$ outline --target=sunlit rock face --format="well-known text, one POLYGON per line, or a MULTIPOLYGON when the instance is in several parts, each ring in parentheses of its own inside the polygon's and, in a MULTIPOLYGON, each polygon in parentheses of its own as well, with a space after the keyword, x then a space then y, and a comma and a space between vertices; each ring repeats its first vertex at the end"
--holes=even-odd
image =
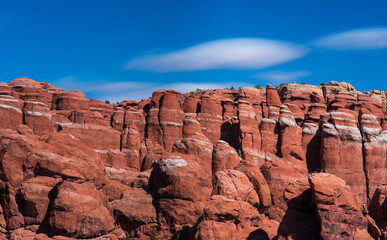
POLYGON ((66 92, 47 83, 25 78, 19 78, 0 85, 0 239, 124 239, 128 236, 137 239, 164 238, 177 239, 387 239, 386 223, 387 145, 387 116, 385 98, 382 91, 358 92, 351 84, 331 82, 324 86, 291 83, 277 87, 204 90, 186 93, 171 90, 156 90, 151 97, 138 102, 129 99, 116 104, 108 104, 95 99, 88 100, 80 91, 66 92))

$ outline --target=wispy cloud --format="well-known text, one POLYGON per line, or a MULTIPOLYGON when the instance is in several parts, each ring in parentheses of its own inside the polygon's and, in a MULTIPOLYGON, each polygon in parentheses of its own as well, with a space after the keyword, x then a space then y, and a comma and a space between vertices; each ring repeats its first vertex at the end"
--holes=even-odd
POLYGON ((265 39, 249 38, 239 38, 235 39, 227 39, 208 42, 179 50, 162 54, 145 56, 133 59, 125 65, 125 70, 133 69, 160 72, 191 71, 196 71, 212 69, 260 69, 291 61, 305 56, 310 51, 305 47, 286 42, 265 39))
POLYGON ((60 79, 53 84, 57 85, 66 90, 80 90, 85 93, 89 98, 93 97, 102 101, 107 100, 113 102, 122 101, 127 99, 140 100, 152 96, 153 91, 161 89, 174 89, 179 91, 185 93, 199 89, 216 89, 229 87, 233 86, 237 87, 242 86, 252 86, 252 83, 240 82, 227 82, 219 83, 211 82, 207 83, 193 82, 176 82, 168 83, 146 82, 125 81, 119 82, 97 81, 83 81, 79 78, 73 76, 69 76, 60 79))
MULTIPOLYGON (((208 83, 181 82, 175 82, 171 83, 167 83, 163 84, 153 83, 149 84, 145 83, 138 83, 135 87, 123 89, 115 91, 103 91, 93 92, 93 94, 98 95, 98 99, 103 100, 107 99, 113 102, 120 101, 127 99, 133 99, 138 101, 145 98, 150 97, 155 90, 164 89, 174 89, 180 91, 181 93, 185 93, 197 90, 198 89, 217 89, 228 88, 232 86, 236 87, 243 86, 254 86, 250 83, 240 82, 208 83)), ((103 89, 104 85, 100 85, 101 89, 103 89)))
POLYGON ((337 50, 351 50, 374 49, 380 49, 387 48, 387 27, 383 27, 379 28, 366 28, 347 31, 329 35, 318 39, 311 44, 320 47, 337 50))
MULTIPOLYGON (((211 89, 222 88, 231 86, 231 85, 212 83, 182 83, 180 82, 163 84, 153 83, 148 84, 146 83, 142 83, 138 82, 136 86, 129 88, 113 91, 97 91, 92 93, 98 95, 99 99, 107 99, 114 102, 129 99, 137 100, 138 101, 145 98, 151 97, 153 92, 160 89, 174 89, 179 91, 183 93, 194 91, 197 89, 211 89)), ((105 85, 101 85, 100 88, 103 89, 105 85)))
POLYGON ((108 91, 106 92, 115 91, 121 91, 127 89, 133 89, 135 90, 139 88, 145 88, 150 87, 153 85, 150 83, 140 82, 136 82, 132 81, 134 82, 120 82, 108 83, 100 85, 98 85, 86 88, 85 91, 87 92, 91 92, 108 91))
POLYGON ((297 71, 293 72, 277 71, 267 71, 269 72, 264 72, 250 76, 253 78, 256 78, 267 81, 277 83, 283 83, 292 82, 297 80, 300 78, 305 77, 310 75, 312 74, 308 71, 297 71))

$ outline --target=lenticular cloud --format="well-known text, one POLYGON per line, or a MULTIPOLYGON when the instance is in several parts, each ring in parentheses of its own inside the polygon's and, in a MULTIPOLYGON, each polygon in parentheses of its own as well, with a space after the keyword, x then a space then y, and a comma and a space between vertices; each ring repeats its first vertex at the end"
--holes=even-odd
POLYGON ((312 43, 316 46, 330 49, 339 50, 349 50, 374 49, 378 49, 387 48, 387 28, 363 28, 365 29, 360 29, 348 31, 343 32, 326 36, 321 38, 312 43))
POLYGON ((294 60, 302 57, 310 51, 302 46, 274 40, 250 38, 240 38, 238 39, 227 39, 208 42, 172 52, 156 55, 145 56, 133 59, 126 64, 125 69, 130 69, 145 70, 159 72, 192 71, 215 69, 260 69, 294 60))

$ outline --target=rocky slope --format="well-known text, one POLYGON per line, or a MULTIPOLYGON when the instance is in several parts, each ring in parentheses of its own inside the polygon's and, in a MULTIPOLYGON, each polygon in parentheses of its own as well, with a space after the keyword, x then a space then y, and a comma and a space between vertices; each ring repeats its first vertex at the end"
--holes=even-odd
POLYGON ((265 88, 242 88, 238 90, 219 89, 182 94, 174 90, 156 90, 150 99, 139 101, 128 100, 112 105, 93 99, 89 100, 79 91, 66 92, 47 83, 20 77, 8 83, 0 83, 0 239, 253 239, 387 239, 387 128, 386 93, 381 91, 362 93, 349 84, 332 82, 324 86, 286 84, 276 88, 269 85, 265 88))

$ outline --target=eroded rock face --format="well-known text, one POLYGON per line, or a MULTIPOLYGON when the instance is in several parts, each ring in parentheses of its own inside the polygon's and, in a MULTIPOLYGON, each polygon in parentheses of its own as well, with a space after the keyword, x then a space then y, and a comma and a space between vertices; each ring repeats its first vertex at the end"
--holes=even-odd
POLYGON ((54 124, 52 121, 52 115, 49 108, 43 103, 39 102, 27 101, 24 103, 23 110, 23 120, 24 124, 31 128, 34 132, 35 134, 40 135, 48 134, 54 131, 54 124))
POLYGON ((216 172, 215 177, 213 195, 220 195, 228 197, 226 198, 234 199, 240 201, 244 201, 249 203, 253 206, 257 208, 260 206, 259 196, 255 190, 253 185, 245 174, 237 170, 228 170, 224 171, 220 171, 216 172))
POLYGON ((375 238, 377 238, 379 234, 382 240, 383 239, 387 239, 387 187, 383 186, 376 189, 374 194, 370 202, 369 207, 369 215, 375 222, 377 226, 377 227, 374 228, 372 232, 375 238))
POLYGON ((209 199, 212 191, 210 175, 195 161, 189 155, 177 154, 165 154, 157 161, 154 164, 150 179, 150 187, 155 192, 157 201, 157 208, 159 216, 159 221, 165 226, 170 226, 174 232, 180 230, 185 226, 191 227, 203 213, 203 208, 205 204, 209 199))
POLYGON ((7 95, 3 95, 0 99, 0 112, 1 116, 0 127, 3 129, 15 129, 15 127, 22 123, 23 119, 23 115, 21 110, 20 110, 22 102, 12 96, 7 95))
POLYGON ((144 230, 150 231, 152 226, 157 226, 157 215, 155 207, 152 203, 153 199, 151 195, 138 185, 130 191, 127 191, 122 194, 122 198, 118 200, 111 203, 111 209, 113 210, 113 214, 117 222, 120 222, 122 228, 126 231, 130 232, 134 232, 136 237, 142 237, 144 230))
POLYGON ((111 232, 114 228, 114 221, 106 206, 108 200, 97 190, 93 184, 89 183, 83 183, 81 184, 64 181, 58 188, 57 196, 53 202, 49 223, 54 233, 57 233, 77 238, 87 238, 96 237, 111 232))
POLYGON ((319 218, 321 222, 321 238, 326 239, 372 239, 368 232, 368 224, 367 220, 363 215, 361 211, 361 202, 357 196, 353 194, 350 187, 346 185, 345 181, 331 174, 323 173, 315 173, 310 175, 309 182, 312 189, 312 197, 315 205, 316 205, 319 218))
POLYGON ((268 156, 265 163, 260 167, 262 173, 266 180, 271 192, 272 203, 267 211, 268 216, 272 219, 279 221, 282 219, 287 209, 287 204, 283 196, 285 190, 289 183, 299 178, 304 178, 308 176, 307 170, 303 164, 295 164, 286 159, 280 158, 273 156, 272 157, 268 156))
POLYGON ((197 227, 198 229, 195 235, 195 239, 229 239, 227 238, 236 239, 246 239, 251 231, 259 226, 259 222, 261 217, 257 210, 254 207, 247 203, 242 201, 232 200, 224 196, 214 195, 204 208, 204 218, 199 223, 197 227), (250 229, 246 231, 240 230, 246 228, 250 229))
POLYGON ((281 221, 278 231, 278 235, 279 239, 311 239, 321 240, 321 223, 318 215, 316 206, 313 201, 312 192, 307 178, 299 178, 289 183, 284 192, 284 197, 288 207, 287 211, 281 221))
POLYGON ((213 144, 217 142, 220 138, 221 134, 221 126, 223 122, 222 119, 222 108, 219 100, 215 99, 208 95, 203 95, 201 98, 201 108, 197 118, 202 128, 203 133, 210 139, 213 144))
POLYGON ((196 233, 191 238, 198 239, 271 239, 275 237, 278 226, 277 222, 266 219, 265 216, 260 215, 256 209, 246 202, 233 200, 219 195, 214 195, 204 208, 204 214, 198 223, 195 229, 196 233))
POLYGON ((343 112, 330 112, 332 113, 323 114, 320 122, 322 135, 320 155, 320 159, 322 166, 324 172, 332 173, 345 180, 352 189, 359 197, 362 203, 366 203, 367 199, 367 186, 366 177, 364 172, 364 168, 362 140, 362 136, 360 130, 357 126, 357 120, 352 114, 343 112))
POLYGON ((267 183, 266 180, 260 170, 259 166, 256 164, 250 162, 244 161, 243 161, 234 169, 236 169, 242 172, 248 177, 254 188, 259 197, 259 210, 263 212, 268 208, 271 206, 271 201, 272 203, 270 188, 267 183))
POLYGON ((217 171, 223 170, 232 169, 238 165, 240 163, 241 159, 235 150, 226 142, 222 140, 221 140, 216 143, 213 153, 212 162, 212 171, 214 175, 217 171))
POLYGON ((379 187, 387 184, 387 131, 382 131, 382 128, 374 115, 370 114, 362 114, 360 120, 360 129, 362 133, 363 139, 363 150, 365 167, 366 171, 366 175, 368 182, 368 198, 371 198, 374 194, 375 190, 379 187))
POLYGON ((181 108, 180 96, 180 92, 172 90, 167 90, 164 94, 162 99, 161 106, 159 114, 159 122, 161 127, 163 131, 163 143, 164 147, 167 151, 171 151, 174 144, 178 140, 182 139, 183 135, 183 130, 182 132, 183 126, 184 114, 181 108))
POLYGON ((0 238, 17 239, 70 239, 79 238, 102 239, 126 239, 125 232, 133 238, 142 239, 157 238, 204 239, 341 239, 387 239, 384 184, 387 184, 387 149, 386 144, 387 118, 384 91, 357 92, 351 84, 331 82, 324 86, 314 86, 306 84, 285 84, 276 88, 272 86, 253 88, 202 90, 184 94, 174 90, 159 90, 154 92, 151 98, 138 101, 126 100, 116 104, 108 104, 95 99, 88 100, 80 91, 66 92, 47 83, 25 78, 20 78, 0 84, 0 238))
POLYGON ((368 232, 378 230, 375 223, 370 216, 364 216, 361 207, 361 203, 357 195, 355 195, 345 181, 331 174, 325 173, 313 173, 307 178, 303 178, 297 179, 289 184, 284 193, 284 197, 288 205, 288 209, 280 224, 278 235, 279 239, 373 239, 368 232))

